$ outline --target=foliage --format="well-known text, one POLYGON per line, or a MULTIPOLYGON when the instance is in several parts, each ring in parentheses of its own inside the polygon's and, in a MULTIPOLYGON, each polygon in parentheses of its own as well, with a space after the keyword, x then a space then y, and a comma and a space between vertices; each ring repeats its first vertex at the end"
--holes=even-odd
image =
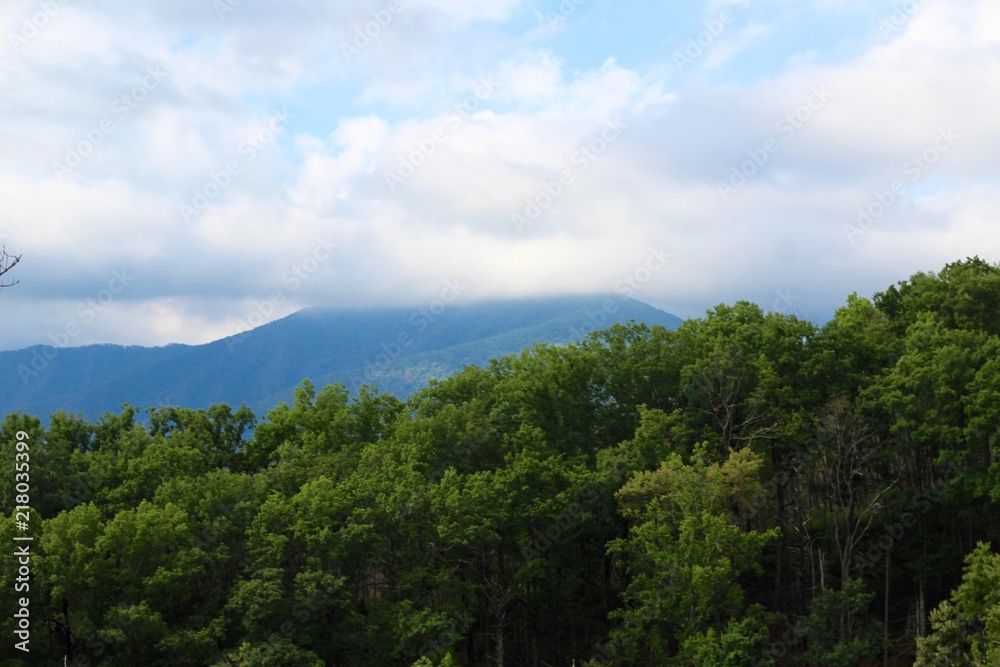
POLYGON ((812 600, 808 617, 799 622, 798 629, 800 635, 806 639, 808 647, 803 656, 803 663, 812 667, 850 667, 862 664, 875 657, 883 650, 882 627, 866 613, 875 594, 865 591, 863 581, 851 579, 845 582, 841 590, 828 589, 812 600))
POLYGON ((738 529, 732 510, 761 492, 757 477, 763 461, 747 449, 732 452, 724 464, 708 464, 698 459, 687 465, 674 453, 657 472, 638 473, 618 491, 622 514, 633 522, 627 538, 611 542, 610 551, 623 555, 632 581, 624 593, 624 608, 613 615, 622 620, 622 628, 612 635, 619 641, 619 664, 664 664, 685 654, 696 655, 742 650, 740 644, 759 645, 767 627, 760 623, 740 623, 744 610, 744 593, 738 582, 742 574, 759 569, 758 559, 765 544, 778 533, 775 529, 762 534, 738 529), (750 628, 755 632, 748 636, 743 634, 750 628))
POLYGON ((1000 661, 1000 554, 993 553, 988 544, 980 542, 967 557, 965 571, 961 584, 953 591, 949 599, 942 602, 930 615, 932 630, 930 635, 918 641, 917 667, 992 665, 1000 661))
MULTIPOLYGON (((0 424, 0 458, 11 471, 22 431, 31 443, 31 657, 40 664, 139 665, 326 665, 452 667, 482 665, 860 665, 884 652, 897 664, 995 664, 1000 658, 1000 558, 986 546, 1000 537, 1000 319, 1000 270, 974 258, 906 281, 869 300, 854 295, 821 327, 744 302, 719 306, 675 329, 618 323, 567 346, 540 345, 458 372, 403 401, 367 386, 351 394, 344 385, 302 383, 292 400, 258 418, 247 408, 124 407, 91 423, 78 415, 8 414, 0 424)), ((15 475, 0 476, 0 538, 10 545, 20 530, 15 475)), ((15 596, 3 596, 0 635, 13 637, 15 596)), ((14 590, 18 570, 1 568, 0 588, 14 590)))

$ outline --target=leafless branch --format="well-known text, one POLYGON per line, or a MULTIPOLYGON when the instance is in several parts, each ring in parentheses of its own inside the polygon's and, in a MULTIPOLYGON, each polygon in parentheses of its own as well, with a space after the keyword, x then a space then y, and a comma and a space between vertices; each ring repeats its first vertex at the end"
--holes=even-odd
MULTIPOLYGON (((5 245, 0 244, 0 276, 5 275, 19 263, 21 259, 21 255, 10 255, 6 250, 5 245)), ((8 281, 0 280, 0 290, 17 284, 20 280, 8 281)))

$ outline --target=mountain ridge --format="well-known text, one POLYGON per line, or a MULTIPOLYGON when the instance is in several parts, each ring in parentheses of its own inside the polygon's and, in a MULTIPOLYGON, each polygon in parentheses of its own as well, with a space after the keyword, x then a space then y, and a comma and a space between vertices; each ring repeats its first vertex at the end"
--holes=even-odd
POLYGON ((157 347, 105 344, 61 348, 46 344, 0 353, 0 372, 18 380, 0 386, 0 410, 4 415, 22 410, 41 417, 63 409, 93 419, 107 411, 116 412, 125 401, 141 407, 172 405, 202 409, 214 403, 246 404, 258 414, 291 397, 295 389, 307 377, 319 386, 341 381, 354 393, 364 382, 405 399, 433 378, 447 375, 470 363, 479 365, 538 343, 563 344, 583 338, 588 332, 629 320, 676 328, 683 320, 647 304, 618 294, 489 301, 446 307, 440 312, 409 308, 340 309, 310 307, 244 332, 200 345, 174 343, 157 347))

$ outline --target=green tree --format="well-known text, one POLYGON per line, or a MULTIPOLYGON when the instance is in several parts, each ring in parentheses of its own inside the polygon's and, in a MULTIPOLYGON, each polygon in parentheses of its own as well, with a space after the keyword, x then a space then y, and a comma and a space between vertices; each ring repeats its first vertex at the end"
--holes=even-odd
POLYGON ((212 667, 324 667, 324 662, 312 652, 302 649, 289 640, 279 636, 257 644, 243 642, 236 650, 229 652, 225 658, 215 663, 212 667))
POLYGON ((244 405, 234 411, 227 404, 216 404, 205 410, 193 410, 168 406, 149 409, 150 435, 154 437, 160 436, 174 447, 183 446, 202 451, 210 468, 236 469, 238 456, 245 450, 244 434, 257 423, 252 411, 244 405))
POLYGON ((742 619, 730 619, 722 630, 710 628, 700 633, 696 633, 685 639, 679 653, 677 663, 695 666, 710 665, 714 667, 773 667, 774 663, 771 644, 769 640, 769 624, 773 619, 773 615, 767 614, 760 605, 751 605, 742 619))
POLYGON ((966 558, 965 572, 960 585, 953 591, 949 599, 942 602, 930 615, 932 632, 926 637, 918 639, 916 667, 958 667, 996 664, 1000 659, 1000 555, 993 553, 989 545, 982 542, 966 558))
POLYGON ((994 305, 1000 300, 1000 266, 992 265, 977 256, 948 264, 938 273, 917 273, 908 280, 875 295, 874 300, 877 307, 889 317, 895 331, 901 335, 923 314, 928 313, 938 319, 948 328, 982 332, 1000 336, 1000 315, 994 305))
POLYGON ((798 623, 798 633, 807 640, 807 649, 802 657, 803 663, 811 667, 856 667, 876 657, 883 649, 882 629, 878 621, 869 616, 868 609, 875 594, 865 591, 863 581, 852 579, 845 582, 841 590, 825 590, 811 602, 809 616, 798 623))
POLYGON ((109 604, 107 592, 102 585, 97 544, 104 531, 104 523, 97 507, 88 503, 63 512, 45 522, 45 531, 38 545, 45 555, 36 562, 36 574, 49 609, 49 620, 68 658, 93 657, 102 647, 95 642, 109 604))
MULTIPOLYGON (((683 651, 703 656, 733 641, 733 634, 741 632, 729 622, 745 618, 744 593, 739 582, 741 575, 760 571, 759 558, 766 543, 777 535, 774 530, 763 533, 741 531, 736 524, 737 509, 760 493, 759 475, 762 459, 748 450, 733 452, 723 464, 708 464, 698 457, 689 465, 673 454, 658 471, 638 473, 618 492, 622 513, 632 524, 627 538, 613 541, 609 549, 626 559, 630 581, 624 595, 625 607, 613 614, 622 624, 612 635, 618 645, 615 665, 683 664, 683 651)), ((751 638, 749 644, 762 647, 763 641, 751 638)), ((761 623, 751 623, 746 626, 762 631, 761 623)))
POLYGON ((862 389, 871 385, 879 375, 895 363, 902 351, 901 338, 895 334, 888 316, 877 308, 870 300, 852 294, 847 297, 847 303, 835 311, 833 318, 822 327, 813 342, 813 354, 807 363, 805 372, 815 388, 820 389, 825 396, 853 397, 862 389))
POLYGON ((39 419, 30 415, 19 413, 6 415, 0 428, 0 458, 8 468, 0 478, 0 513, 12 515, 15 507, 16 485, 19 481, 13 473, 17 454, 18 433, 23 431, 28 437, 26 441, 29 448, 28 454, 21 454, 28 457, 28 475, 35 493, 32 499, 36 509, 40 509, 37 505, 40 499, 42 505, 54 507, 55 503, 50 501, 48 496, 42 497, 38 495, 38 479, 45 479, 49 487, 52 481, 58 483, 58 479, 53 479, 52 474, 44 470, 40 464, 47 459, 58 458, 54 456, 49 456, 45 446, 44 433, 39 419))

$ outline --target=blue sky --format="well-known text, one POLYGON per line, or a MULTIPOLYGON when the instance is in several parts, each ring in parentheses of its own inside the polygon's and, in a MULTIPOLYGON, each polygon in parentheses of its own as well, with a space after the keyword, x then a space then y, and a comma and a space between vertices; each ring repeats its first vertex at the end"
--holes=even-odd
POLYGON ((378 0, 355 2, 201 0, 137 3, 54 0, 0 5, 0 241, 22 258, 16 287, 4 290, 0 350, 36 345, 205 343, 312 305, 418 307, 433 300, 450 280, 463 284, 462 301, 550 294, 614 292, 630 279, 632 296, 686 318, 741 298, 820 322, 854 292, 867 296, 915 273, 973 255, 997 262, 1000 238, 996 229, 1000 91, 1000 4, 983 0, 710 0, 686 3, 594 0, 378 0))

